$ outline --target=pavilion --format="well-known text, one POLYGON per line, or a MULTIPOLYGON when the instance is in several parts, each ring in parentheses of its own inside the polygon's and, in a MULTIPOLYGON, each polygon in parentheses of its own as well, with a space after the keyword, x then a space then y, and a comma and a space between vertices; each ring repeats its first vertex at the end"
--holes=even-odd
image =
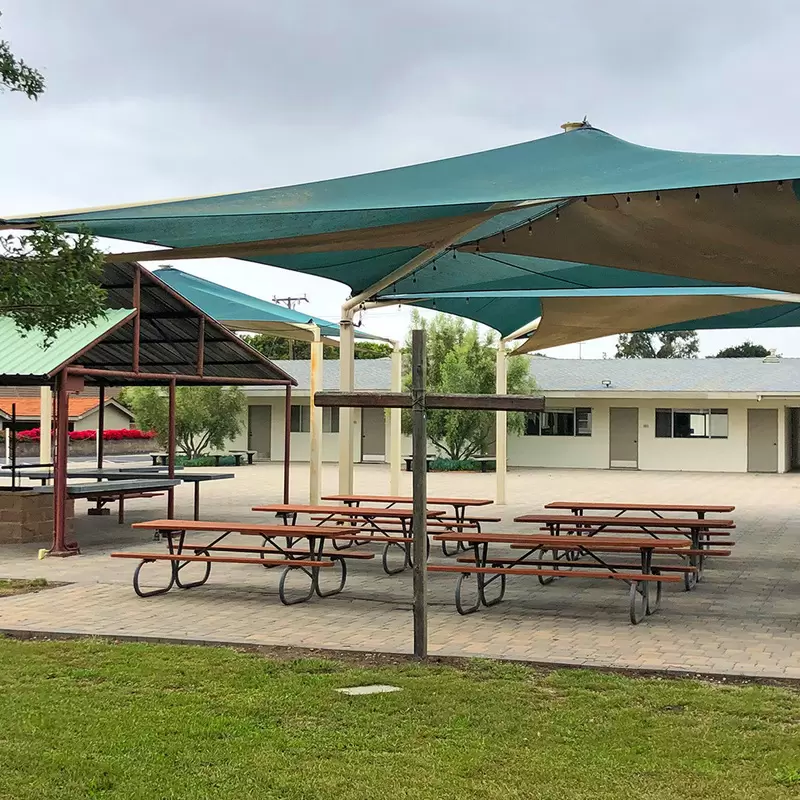
MULTIPOLYGON (((23 336, 10 318, 0 318, 0 385, 35 385, 53 387, 55 394, 55 457, 53 478, 54 528, 51 555, 69 555, 78 552, 77 545, 66 541, 68 430, 68 395, 89 385, 99 387, 101 410, 106 386, 162 385, 169 389, 168 476, 175 477, 175 398, 177 385, 273 385, 285 387, 287 419, 294 379, 215 320, 172 290, 168 285, 136 263, 124 262, 106 265, 101 285, 108 291, 106 316, 89 325, 79 325, 65 331, 48 344, 37 331, 23 336)), ((290 441, 287 427, 284 442, 284 499, 288 498, 290 441)), ((98 468, 103 465, 103 416, 101 412, 98 437, 98 468)), ((173 515, 174 498, 169 490, 168 517, 173 515)), ((49 419, 41 428, 50 430, 49 419)))

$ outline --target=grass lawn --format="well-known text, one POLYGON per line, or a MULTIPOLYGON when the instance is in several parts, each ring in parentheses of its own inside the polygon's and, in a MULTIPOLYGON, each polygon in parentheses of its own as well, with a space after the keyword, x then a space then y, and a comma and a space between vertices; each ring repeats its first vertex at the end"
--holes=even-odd
POLYGON ((227 649, 82 642, 21 642, 0 639, 0 798, 18 800, 225 798, 348 800, 435 798, 525 799, 692 798, 787 798, 800 796, 800 693, 762 686, 720 686, 686 680, 635 679, 586 671, 538 672, 518 665, 475 662, 465 668, 411 665, 360 668, 323 660, 275 661, 227 649), (346 698, 333 689, 367 683, 390 683, 404 690, 390 694, 346 698))
POLYGON ((2 597, 39 591, 48 587, 48 582, 43 578, 35 579, 0 579, 0 597, 2 597))

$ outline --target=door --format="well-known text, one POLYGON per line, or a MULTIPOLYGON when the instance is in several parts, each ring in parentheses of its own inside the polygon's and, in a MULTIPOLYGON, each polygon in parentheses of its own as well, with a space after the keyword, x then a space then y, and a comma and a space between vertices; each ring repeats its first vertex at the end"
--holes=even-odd
POLYGON ((380 408, 362 408, 361 437, 362 444, 361 461, 385 461, 385 411, 380 408))
POLYGON ((800 408, 794 407, 789 409, 788 424, 789 448, 789 466, 792 471, 800 469, 800 408))
POLYGON ((610 468, 629 468, 634 469, 638 468, 638 408, 610 408, 610 468))
POLYGON ((257 451, 257 460, 269 460, 271 456, 271 405, 249 405, 248 410, 248 449, 257 451))
POLYGON ((778 409, 748 409, 748 472, 754 472, 773 473, 778 471, 778 409))

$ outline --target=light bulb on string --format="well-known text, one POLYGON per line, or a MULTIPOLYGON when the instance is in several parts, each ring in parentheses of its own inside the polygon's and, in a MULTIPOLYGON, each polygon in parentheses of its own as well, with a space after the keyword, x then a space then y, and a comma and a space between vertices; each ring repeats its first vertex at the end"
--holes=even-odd
POLYGON ((528 235, 531 236, 533 235, 532 222, 532 220, 529 220, 528 225, 528 235))
POLYGON ((435 308, 436 308, 436 299, 432 300, 432 307, 435 308))
POLYGON ((657 192, 655 200, 656 201, 656 205, 659 206, 661 205, 661 199, 660 192, 657 192))
POLYGON ((437 268, 435 260, 432 265, 432 269, 435 273, 437 270, 437 268))
POLYGON ((739 189, 738 185, 735 185, 733 191, 734 197, 738 197, 739 193, 739 189))
POLYGON ((452 256, 453 260, 456 260, 457 258, 456 250, 454 247, 452 250, 452 256))
POLYGON ((695 195, 694 202, 697 203, 700 201, 700 194, 698 190, 695 195))
POLYGON ((588 203, 588 196, 584 196, 583 198, 583 202, 586 203, 588 203))
POLYGON ((478 253, 480 252, 480 243, 478 240, 476 243, 475 252, 478 253))
POLYGON ((555 213, 555 220, 558 221, 560 220, 559 206, 556 206, 555 213))
POLYGON ((626 203, 631 203, 631 199, 630 194, 627 194, 626 199, 626 203))
POLYGON ((784 187, 784 182, 783 180, 779 180, 777 184, 777 191, 782 192, 784 187))
POLYGON ((506 242, 506 233, 504 229, 502 232, 502 243, 505 244, 506 242))

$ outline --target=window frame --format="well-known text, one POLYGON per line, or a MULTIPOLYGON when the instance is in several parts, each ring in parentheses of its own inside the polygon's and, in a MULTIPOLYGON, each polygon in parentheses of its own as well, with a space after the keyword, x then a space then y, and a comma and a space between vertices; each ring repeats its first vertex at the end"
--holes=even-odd
POLYGON ((654 438, 665 439, 696 440, 729 439, 729 408, 671 408, 657 407, 654 411, 654 438), (703 416, 705 433, 701 435, 676 435, 676 425, 675 420, 676 414, 688 415, 691 424, 691 416, 703 416), (712 421, 714 417, 725 417, 725 434, 712 433, 712 421), (669 414, 669 433, 659 433, 659 416, 665 415, 669 414))
POLYGON ((525 412, 525 428, 522 435, 526 437, 531 436, 554 438, 586 438, 592 436, 592 426, 593 408, 584 406, 570 408, 550 408, 540 411, 525 412), (571 433, 559 433, 558 415, 571 415, 571 433), (547 415, 553 415, 553 424, 546 427, 544 423, 547 419, 547 415), (579 419, 582 415, 583 425, 579 424, 579 419))

